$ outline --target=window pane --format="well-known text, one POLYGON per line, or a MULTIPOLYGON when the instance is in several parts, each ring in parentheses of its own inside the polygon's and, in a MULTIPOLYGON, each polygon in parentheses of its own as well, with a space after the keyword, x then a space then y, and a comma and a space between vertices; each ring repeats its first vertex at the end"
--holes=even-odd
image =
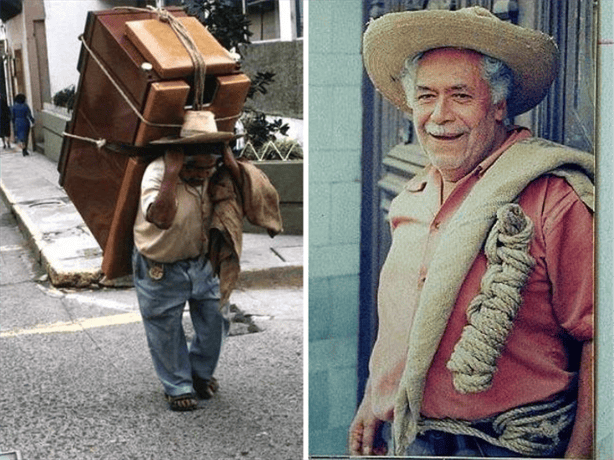
POLYGON ((279 16, 277 0, 246 0, 247 14, 250 21, 250 30, 253 34, 251 38, 254 41, 277 39, 280 38, 279 16))

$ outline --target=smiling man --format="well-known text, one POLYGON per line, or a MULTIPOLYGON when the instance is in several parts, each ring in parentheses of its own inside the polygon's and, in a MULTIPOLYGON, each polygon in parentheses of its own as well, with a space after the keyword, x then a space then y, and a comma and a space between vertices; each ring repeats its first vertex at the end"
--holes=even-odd
POLYGON ((527 129, 509 124, 510 118, 533 108, 542 100, 556 75, 557 49, 550 37, 500 21, 482 7, 458 10, 391 13, 372 22, 363 36, 364 65, 375 86, 385 97, 412 116, 417 137, 431 164, 406 184, 389 209, 393 244, 381 272, 378 294, 379 330, 369 363, 370 374, 363 399, 350 428, 349 447, 353 455, 379 455, 507 457, 549 457, 590 458, 592 447, 593 283, 593 156, 533 137, 527 129), (393 429, 389 444, 376 441, 389 426, 393 429))
POLYGON ((493 103, 489 84, 482 76, 482 55, 473 51, 461 49, 441 48, 426 53, 419 61, 419 71, 414 82, 406 75, 409 96, 418 138, 433 165, 442 175, 445 182, 452 183, 456 182, 466 175, 480 162, 505 141, 507 134, 503 122, 506 116, 505 100, 500 100, 493 103))

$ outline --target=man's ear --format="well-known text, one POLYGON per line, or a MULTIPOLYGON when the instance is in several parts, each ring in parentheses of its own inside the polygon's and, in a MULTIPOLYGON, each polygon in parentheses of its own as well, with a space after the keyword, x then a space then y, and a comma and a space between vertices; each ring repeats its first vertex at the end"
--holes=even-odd
POLYGON ((507 102, 506 100, 502 100, 495 105, 495 120, 499 122, 503 122, 507 117, 507 102))

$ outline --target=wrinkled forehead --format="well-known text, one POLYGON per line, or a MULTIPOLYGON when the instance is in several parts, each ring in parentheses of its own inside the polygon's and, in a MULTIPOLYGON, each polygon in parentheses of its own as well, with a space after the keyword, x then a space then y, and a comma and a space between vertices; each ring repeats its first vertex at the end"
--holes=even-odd
POLYGON ((414 57, 413 61, 418 69, 433 63, 440 66, 448 72, 453 72, 457 68, 473 67, 481 72, 482 60, 484 55, 478 52, 469 49, 444 47, 429 50, 414 57))
POLYGON ((469 59, 479 59, 486 56, 478 51, 469 48, 457 47, 438 47, 428 49, 410 58, 414 60, 423 58, 429 56, 435 56, 439 55, 452 59, 459 56, 470 57, 469 59))
POLYGON ((428 87, 433 84, 438 84, 456 88, 461 86, 475 88, 489 85, 483 76, 482 55, 471 50, 451 48, 441 48, 424 54, 417 63, 417 67, 413 76, 413 84, 415 88, 424 87, 428 87))

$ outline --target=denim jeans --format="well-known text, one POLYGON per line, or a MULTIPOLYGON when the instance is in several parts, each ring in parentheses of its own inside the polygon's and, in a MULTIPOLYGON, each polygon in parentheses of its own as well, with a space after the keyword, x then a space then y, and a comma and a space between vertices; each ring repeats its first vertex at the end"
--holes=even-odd
POLYGON ((438 456, 461 457, 502 457, 506 458, 523 457, 523 455, 507 449, 493 445, 479 438, 465 435, 457 435, 436 431, 428 431, 422 435, 419 435, 414 442, 407 449, 405 454, 409 456, 438 456))
POLYGON ((150 278, 148 261, 135 249, 133 256, 134 282, 147 339, 155 370, 167 394, 173 396, 194 392, 192 382, 192 373, 203 379, 208 379, 212 377, 219 359, 224 339, 228 334, 229 323, 220 310, 220 298, 219 279, 214 275, 211 263, 205 258, 184 260, 172 263, 162 264, 164 274, 160 280, 150 278), (185 303, 188 302, 191 320, 194 328, 194 337, 188 346, 182 322, 185 303))
MULTIPOLYGON (((510 450, 493 445, 481 439, 475 437, 463 435, 455 435, 437 431, 428 431, 425 433, 417 436, 414 442, 406 448, 404 455, 410 457, 476 457, 480 458, 487 457, 494 457, 515 458, 524 456, 510 450)), ((394 445, 392 427, 390 423, 387 422, 382 425, 380 436, 387 445, 389 455, 394 454, 394 445)))

